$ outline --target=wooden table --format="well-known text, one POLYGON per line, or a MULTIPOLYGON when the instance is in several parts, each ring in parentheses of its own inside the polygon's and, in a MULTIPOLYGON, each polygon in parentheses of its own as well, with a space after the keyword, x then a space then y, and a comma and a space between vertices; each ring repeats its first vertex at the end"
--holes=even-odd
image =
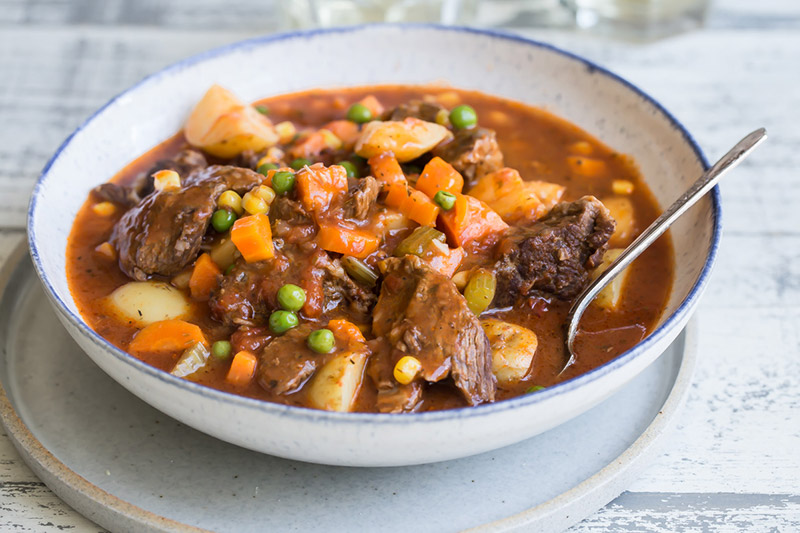
MULTIPOLYGON (((705 29, 649 44, 610 41, 566 30, 519 30, 525 34, 586 56, 622 75, 659 100, 683 122, 712 161, 748 131, 764 125, 771 135, 767 143, 722 185, 725 232, 714 277, 699 310, 701 358, 690 396, 677 430, 667 441, 663 455, 617 500, 575 527, 573 531, 787 531, 800 529, 800 206, 800 90, 800 3, 793 0, 719 0, 712 6, 705 29)), ((252 0, 182 0, 173 2, 109 0, 0 0, 0 262, 22 237, 29 191, 41 168, 65 136, 106 100, 146 75, 180 58, 218 45, 279 29, 283 22, 274 4, 252 0)), ((0 531, 100 530, 54 496, 25 466, 5 435, 0 432, 0 531)))

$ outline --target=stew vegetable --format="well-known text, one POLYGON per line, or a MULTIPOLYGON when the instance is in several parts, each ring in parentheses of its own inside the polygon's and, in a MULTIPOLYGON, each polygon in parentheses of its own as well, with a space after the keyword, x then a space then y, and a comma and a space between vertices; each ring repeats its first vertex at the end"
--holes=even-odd
POLYGON ((66 253, 70 288, 86 321, 102 336, 139 359, 175 375, 233 393, 269 401, 328 410, 397 413, 469 406, 536 392, 605 363, 640 341, 655 324, 666 304, 673 277, 673 253, 668 237, 663 237, 595 300, 584 318, 578 344, 579 361, 562 373, 565 316, 571 301, 658 213, 657 205, 632 163, 573 125, 536 108, 474 92, 439 87, 387 86, 315 91, 278 96, 248 106, 222 87, 213 86, 193 110, 182 132, 148 152, 92 192, 74 222, 66 253))

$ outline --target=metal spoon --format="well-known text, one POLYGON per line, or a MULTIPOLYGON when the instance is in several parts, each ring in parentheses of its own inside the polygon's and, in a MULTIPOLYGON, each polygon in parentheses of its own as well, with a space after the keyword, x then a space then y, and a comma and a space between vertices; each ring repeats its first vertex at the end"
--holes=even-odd
POLYGON ((766 129, 760 128, 746 136, 709 169, 680 197, 658 218, 633 241, 618 257, 615 261, 579 294, 570 309, 567 319, 567 333, 566 346, 569 358, 563 369, 562 373, 575 362, 574 342, 582 315, 595 296, 657 239, 683 214, 718 183, 722 176, 735 167, 759 144, 766 139, 766 129))

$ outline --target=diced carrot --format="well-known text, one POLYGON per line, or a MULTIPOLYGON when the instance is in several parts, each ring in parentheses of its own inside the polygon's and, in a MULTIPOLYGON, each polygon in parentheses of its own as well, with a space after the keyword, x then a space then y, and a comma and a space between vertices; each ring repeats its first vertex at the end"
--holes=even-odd
POLYGON ((409 197, 409 193, 407 184, 403 182, 394 182, 385 186, 388 192, 384 200, 387 206, 394 207, 399 209, 405 200, 409 197))
POLYGON ((384 108, 377 98, 373 95, 368 95, 357 102, 368 108, 371 112, 373 118, 378 119, 380 118, 384 111, 384 108))
POLYGON ((471 195, 458 194, 454 207, 448 211, 442 212, 440 219, 442 228, 451 244, 459 248, 474 240, 481 240, 490 235, 504 231, 508 228, 508 224, 504 222, 500 216, 487 205, 471 195))
POLYGON ((417 189, 423 192, 432 198, 439 191, 445 191, 453 193, 461 193, 463 188, 464 181, 462 176, 448 163, 439 157, 434 157, 425 166, 415 185, 417 189))
POLYGON ((333 332, 335 337, 337 337, 347 342, 352 341, 363 343, 366 343, 365 337, 361 331, 356 325, 349 321, 344 319, 335 319, 329 321, 327 328, 333 332))
POLYGON ((321 225, 317 237, 317 241, 320 247, 326 251, 350 255, 359 258, 365 258, 377 249, 380 243, 380 237, 357 229, 345 228, 340 226, 330 225, 321 225))
POLYGON ((336 135, 342 142, 344 148, 352 148, 360 134, 359 125, 349 120, 335 120, 324 125, 323 127, 336 135))
POLYGON ((442 248, 446 248, 446 251, 436 252, 426 255, 425 259, 433 269, 449 278, 453 275, 460 266, 465 256, 465 252, 463 248, 449 248, 445 243, 438 243, 442 244, 442 248))
POLYGON ((249 384, 254 377, 257 364, 257 357, 250 352, 243 350, 235 354, 226 377, 226 381, 236 386, 244 386, 249 384))
POLYGON ((420 191, 414 189, 410 194, 402 203, 399 208, 402 213, 412 220, 424 226, 431 226, 435 225, 440 209, 427 195, 420 191))
POLYGON ((318 219, 326 212, 335 198, 346 194, 348 188, 347 173, 345 168, 338 165, 326 167, 319 163, 296 172, 296 188, 300 199, 306 210, 315 214, 318 219))
POLYGON ((380 181, 389 184, 401 182, 400 183, 406 184, 406 179, 398 162, 392 152, 383 152, 368 159, 368 164, 374 177, 380 181))
POLYGON ((315 158, 322 152, 327 149, 338 150, 342 145, 341 139, 328 129, 322 128, 307 135, 299 140, 289 149, 288 153, 291 158, 315 158))
POLYGON ((210 294, 217 285, 219 277, 222 273, 220 269, 212 259, 208 253, 204 253, 196 260, 189 282, 190 294, 195 300, 206 301, 210 298, 210 294))
POLYGON ((200 327, 179 319, 170 319, 152 323, 138 332, 129 345, 128 350, 132 352, 152 352, 161 353, 182 351, 199 342, 208 345, 200 327))
POLYGON ((580 156, 568 156, 566 159, 567 164, 571 171, 576 174, 582 176, 596 178, 606 173, 606 163, 601 160, 580 156))
POLYGON ((261 213, 240 218, 234 224, 231 230, 231 240, 248 263, 266 260, 274 257, 274 249, 269 219, 266 214, 261 213))

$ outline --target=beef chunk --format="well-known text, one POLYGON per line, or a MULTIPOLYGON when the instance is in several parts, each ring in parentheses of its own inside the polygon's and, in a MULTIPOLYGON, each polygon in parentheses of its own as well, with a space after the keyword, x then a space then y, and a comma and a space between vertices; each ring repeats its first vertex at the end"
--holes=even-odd
POLYGON ((319 355, 308 348, 306 342, 308 336, 314 328, 309 324, 303 324, 273 339, 264 349, 261 354, 257 370, 258 383, 266 390, 278 394, 286 394, 296 392, 316 370, 319 355))
POLYGON ((371 290, 358 284, 348 276, 338 259, 332 259, 325 253, 317 262, 316 266, 324 271, 323 291, 325 311, 331 310, 345 303, 349 304, 351 311, 360 315, 366 320, 370 311, 377 301, 375 293, 371 290))
POLYGON ((503 156, 496 139, 496 135, 493 130, 482 128, 471 128, 457 131, 453 140, 434 149, 433 154, 440 157, 451 164, 457 170, 461 173, 465 180, 465 186, 472 187, 482 177, 503 167, 503 156))
POLYGON ((182 150, 174 157, 157 161, 155 165, 144 174, 138 177, 132 188, 136 196, 140 199, 145 197, 153 192, 154 188, 152 175, 157 172, 163 170, 172 170, 178 173, 182 179, 197 171, 201 170, 209 166, 205 157, 200 151, 188 148, 182 150))
POLYGON ((498 283, 496 305, 505 306, 514 304, 518 298, 528 296, 535 291, 550 293, 564 299, 575 297, 589 282, 589 271, 600 263, 607 247, 607 243, 615 228, 615 222, 604 205, 594 197, 586 196, 576 201, 559 203, 544 217, 530 226, 512 227, 498 245, 497 252, 500 257, 496 265, 498 283))
POLYGON ((231 271, 222 278, 218 289, 212 292, 209 304, 212 315, 221 322, 227 325, 251 326, 267 323, 271 308, 263 295, 262 282, 272 271, 272 261, 249 264, 243 261, 237 261, 231 271))
POLYGON ((140 198, 133 188, 124 186, 111 182, 107 182, 95 187, 92 191, 96 198, 102 201, 108 201, 127 208, 139 202, 140 198))
POLYGON ((378 301, 373 312, 373 333, 388 342, 390 349, 377 351, 370 363, 370 375, 378 388, 378 403, 382 409, 410 411, 408 398, 413 397, 419 400, 419 395, 410 390, 399 388, 386 374, 403 355, 412 355, 422 363, 421 377, 428 382, 436 382, 450 376, 470 406, 495 399, 496 381, 491 371, 491 352, 489 342, 477 318, 469 309, 465 300, 451 281, 431 268, 417 256, 408 255, 403 258, 388 258, 385 263, 385 275, 378 301))
POLYGON ((358 181, 357 185, 351 188, 348 192, 348 196, 345 202, 345 217, 358 220, 365 220, 368 216, 371 209, 377 201, 378 196, 381 190, 381 185, 376 179, 370 176, 366 177, 358 181))
POLYGON ((376 406, 379 412, 386 413, 401 413, 414 411, 421 404, 423 390, 422 386, 417 380, 406 385, 401 385, 395 382, 391 383, 384 387, 380 388, 376 399, 376 406))
POLYGON ((388 120, 396 121, 400 121, 408 117, 416 118, 430 122, 437 122, 437 116, 442 112, 447 113, 447 110, 440 104, 433 102, 427 102, 420 100, 412 100, 407 103, 397 106, 389 115, 388 120))
POLYGON ((185 179, 182 187, 175 191, 162 191, 148 196, 137 205, 126 212, 113 229, 111 240, 118 252, 120 268, 131 278, 143 280, 154 274, 169 276, 176 274, 194 260, 201 245, 219 196, 228 188, 242 193, 261 183, 263 176, 250 170, 227 166, 213 166, 195 172, 185 179))
POLYGON ((273 220, 281 220, 287 222, 292 225, 313 225, 313 219, 300 202, 291 199, 286 196, 276 196, 270 207, 269 217, 273 220))

